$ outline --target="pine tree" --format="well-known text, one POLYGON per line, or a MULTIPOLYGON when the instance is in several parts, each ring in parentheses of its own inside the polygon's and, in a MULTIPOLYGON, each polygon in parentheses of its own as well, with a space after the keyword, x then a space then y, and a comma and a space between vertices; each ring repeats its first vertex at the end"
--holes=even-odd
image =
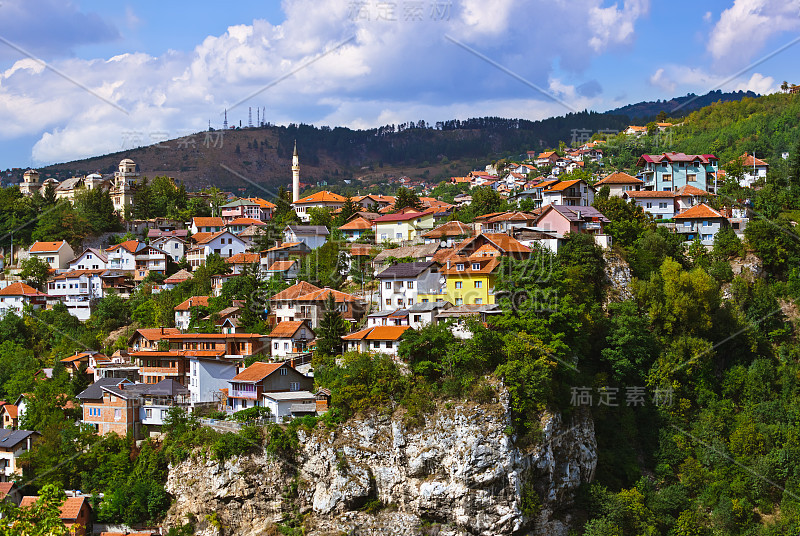
POLYGON ((401 186, 396 193, 394 208, 398 211, 407 207, 420 209, 421 205, 420 199, 415 191, 401 186))
POLYGON ((318 355, 334 356, 341 354, 342 344, 342 338, 348 331, 347 321, 342 316, 336 307, 336 303, 333 297, 333 293, 331 291, 325 301, 325 314, 316 331, 316 351, 318 355))

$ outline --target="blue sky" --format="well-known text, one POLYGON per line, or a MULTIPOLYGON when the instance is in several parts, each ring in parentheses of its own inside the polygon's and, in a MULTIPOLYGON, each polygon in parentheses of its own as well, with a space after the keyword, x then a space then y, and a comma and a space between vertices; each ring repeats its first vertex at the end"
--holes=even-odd
POLYGON ((130 4, 93 0, 2 0, 0 12, 0 169, 41 165, 112 152, 205 129, 209 122, 220 128, 224 108, 230 109, 229 122, 247 121, 247 106, 266 107, 268 121, 280 124, 292 122, 365 127, 423 119, 429 121, 490 115, 537 119, 585 108, 601 111, 641 100, 666 99, 691 92, 702 94, 723 84, 722 90, 750 89, 762 93, 775 91, 783 80, 799 83, 800 42, 756 65, 757 60, 800 38, 800 0, 733 0, 708 2, 629 0, 572 0, 568 2, 533 0, 404 0, 386 1, 314 0, 184 3, 144 1, 130 4))

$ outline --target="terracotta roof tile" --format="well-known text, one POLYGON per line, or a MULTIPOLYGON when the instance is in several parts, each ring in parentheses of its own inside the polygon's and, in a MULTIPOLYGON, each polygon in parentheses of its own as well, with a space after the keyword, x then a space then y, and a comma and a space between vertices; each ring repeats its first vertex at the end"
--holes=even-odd
POLYGON ((66 241, 50 242, 46 242, 36 241, 31 247, 29 251, 32 253, 38 253, 55 252, 62 248, 62 247, 66 245, 66 241))
POLYGON ((15 282, 0 290, 0 296, 45 296, 47 295, 40 292, 34 288, 22 282, 15 282))
POLYGON ((304 281, 300 281, 294 285, 274 295, 269 301, 284 301, 295 300, 300 296, 309 294, 309 293, 321 290, 323 290, 310 283, 304 281))
POLYGON ((230 380, 232 382, 258 382, 262 380, 273 373, 284 365, 284 363, 273 363, 255 362, 230 380))
POLYGON ((703 203, 701 203, 690 208, 674 216, 675 219, 716 218, 724 218, 723 215, 703 203))
POLYGON ((227 225, 231 226, 232 225, 250 225, 265 226, 266 224, 265 222, 253 218, 243 217, 239 217, 229 222, 227 225))
POLYGON ((194 307, 199 307, 197 306, 205 307, 209 306, 209 296, 193 296, 178 305, 174 307, 174 311, 187 311, 194 307))
POLYGON ((174 334, 180 334, 180 330, 178 328, 167 327, 163 328, 145 328, 137 329, 136 333, 140 335, 144 338, 151 341, 155 340, 159 340, 167 335, 174 334))
POLYGON ((192 220, 195 227, 224 227, 224 222, 221 217, 196 217, 192 220))
MULTIPOLYGON (((65 521, 74 520, 78 518, 81 509, 86 501, 86 497, 67 497, 65 501, 60 508, 60 518, 65 521)), ((20 508, 27 508, 35 504, 39 497, 37 496, 24 496, 19 504, 20 508)))
POLYGON ((292 268, 292 266, 298 261, 292 260, 284 260, 282 261, 276 261, 267 269, 270 271, 282 271, 280 272, 286 271, 292 268))
POLYGON ((297 201, 292 204, 318 203, 343 203, 347 200, 340 195, 327 191, 321 191, 297 200, 297 201))
POLYGON ((399 339, 407 329, 411 329, 410 326, 375 326, 342 337, 343 340, 388 340, 395 341, 399 339))
POLYGON ((469 225, 459 221, 450 221, 422 234, 422 237, 427 238, 436 238, 452 236, 471 236, 473 233, 473 228, 469 225))
POLYGON ((595 187, 604 185, 617 184, 643 184, 642 180, 623 172, 614 172, 595 183, 595 187))
POLYGON ((249 253, 243 252, 235 255, 224 260, 229 264, 249 264, 256 263, 260 262, 260 255, 257 253, 249 253))
POLYGON ((269 335, 270 338, 291 338, 304 324, 308 324, 303 320, 298 321, 285 321, 278 323, 269 335))
POLYGON ((340 230, 361 230, 370 229, 372 226, 372 222, 362 217, 357 218, 352 220, 339 227, 340 230))

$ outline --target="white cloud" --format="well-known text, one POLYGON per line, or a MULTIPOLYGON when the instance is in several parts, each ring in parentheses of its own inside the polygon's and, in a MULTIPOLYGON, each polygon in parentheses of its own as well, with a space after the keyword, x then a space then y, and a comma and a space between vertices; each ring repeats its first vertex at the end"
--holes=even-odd
POLYGON ((760 73, 753 73, 750 78, 740 77, 731 80, 727 77, 711 73, 708 69, 691 67, 679 65, 669 65, 664 68, 657 69, 649 79, 650 84, 672 93, 678 89, 682 92, 693 92, 701 95, 713 90, 719 89, 723 91, 751 91, 761 94, 775 93, 779 89, 773 77, 765 76, 760 73))
POLYGON ((665 73, 665 69, 660 68, 650 77, 649 81, 651 85, 664 89, 669 92, 674 92, 676 86, 675 82, 668 77, 665 73))
MULTIPOLYGON (((733 6, 723 11, 718 22, 710 33, 707 47, 712 57, 724 67, 741 66, 761 52, 767 40, 783 32, 800 30, 800 0, 735 0, 733 6)), ((786 54, 797 54, 797 51, 787 51, 786 54)))
MULTIPOLYGON (((426 8, 420 20, 408 20, 400 3, 394 20, 379 20, 374 10, 366 20, 353 20, 349 0, 300 0, 284 3, 285 21, 277 26, 263 20, 231 26, 222 35, 208 36, 191 51, 171 51, 157 57, 134 52, 105 59, 85 60, 77 58, 58 60, 53 64, 74 80, 130 112, 126 114, 48 70, 19 61, 0 76, 0 123, 13 126, 0 130, 0 140, 35 134, 40 137, 33 150, 33 159, 40 163, 66 160, 120 150, 130 132, 140 133, 142 144, 150 143, 150 134, 162 132, 174 137, 190 129, 203 130, 210 118, 214 126, 221 126, 223 110, 256 93, 229 113, 231 124, 247 116, 247 106, 265 106, 270 123, 309 122, 365 127, 424 118, 430 120, 486 115, 501 115, 536 119, 565 112, 564 107, 444 38, 449 34, 540 87, 546 87, 578 110, 599 102, 601 96, 585 97, 573 86, 553 77, 553 64, 578 75, 596 55, 608 48, 632 42, 635 21, 649 10, 646 0, 631 0, 606 6, 603 0, 575 0, 569 4, 539 0, 463 0, 451 4, 451 10, 436 20, 426 8), (560 23, 536 26, 520 25, 520 14, 536 12, 543 20, 570 21, 568 33, 560 23), (335 50, 337 45, 354 36, 352 40, 335 50)), ((129 25, 137 15, 127 11, 129 25)))

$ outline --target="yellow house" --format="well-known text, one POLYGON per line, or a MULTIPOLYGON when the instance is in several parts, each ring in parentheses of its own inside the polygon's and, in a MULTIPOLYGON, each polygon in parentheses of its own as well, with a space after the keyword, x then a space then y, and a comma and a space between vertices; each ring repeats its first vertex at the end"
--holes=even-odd
POLYGON ((414 210, 410 210, 405 212, 393 214, 389 214, 372 220, 372 225, 375 231, 375 238, 377 243, 382 243, 387 241, 399 244, 415 240, 424 233, 434 228, 434 222, 433 211, 418 212, 414 210))
POLYGON ((418 294, 418 302, 425 303, 444 299, 454 305, 479 304, 495 304, 494 290, 500 261, 498 257, 486 252, 477 252, 469 257, 459 256, 453 256, 448 259, 446 265, 439 271, 446 280, 446 295, 418 294))

